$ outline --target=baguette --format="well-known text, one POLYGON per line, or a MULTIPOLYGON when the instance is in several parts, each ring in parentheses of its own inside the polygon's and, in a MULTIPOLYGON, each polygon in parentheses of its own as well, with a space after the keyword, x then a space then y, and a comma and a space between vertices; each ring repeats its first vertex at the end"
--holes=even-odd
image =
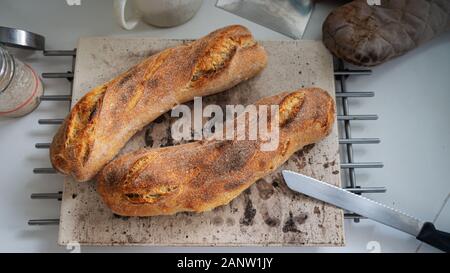
POLYGON ((266 52, 253 38, 251 33, 244 26, 232 25, 215 31, 196 41, 165 50, 148 58, 112 80, 95 88, 81 98, 68 115, 54 137, 50 149, 50 156, 53 167, 61 173, 71 175, 78 181, 86 181, 92 179, 101 169, 107 163, 117 155, 120 150, 133 135, 159 116, 177 105, 191 100, 196 96, 206 96, 220 92, 254 76, 266 66, 267 60, 266 52))
POLYGON ((327 136, 331 130, 335 119, 335 110, 334 101, 323 89, 311 88, 264 98, 255 105, 279 105, 279 146, 273 151, 262 151, 259 146, 263 143, 259 140, 217 140, 201 141, 169 147, 153 149, 142 149, 119 157, 107 164, 97 177, 97 189, 104 202, 114 213, 125 216, 145 216, 168 215, 184 211, 203 212, 228 203, 256 181, 272 172, 289 158, 292 154, 306 145, 317 142, 327 136))

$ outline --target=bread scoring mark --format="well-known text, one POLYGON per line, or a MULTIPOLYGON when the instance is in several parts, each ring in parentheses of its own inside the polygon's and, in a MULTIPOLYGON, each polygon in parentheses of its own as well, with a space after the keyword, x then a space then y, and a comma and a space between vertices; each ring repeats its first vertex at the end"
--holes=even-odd
POLYGON ((134 87, 131 83, 127 89, 127 92, 122 94, 122 102, 126 105, 125 109, 128 111, 134 109, 141 99, 146 91, 150 91, 154 89, 158 86, 158 80, 153 78, 155 74, 162 65, 166 60, 173 49, 167 49, 154 56, 149 57, 141 64, 127 72, 125 76, 118 84, 118 86, 123 88, 125 83, 130 82, 130 76, 132 73, 137 74, 136 71, 141 68, 144 68, 145 70, 141 81, 137 81, 137 83, 134 87))
POLYGON ((124 186, 126 186, 133 182, 140 174, 143 169, 145 169, 145 168, 154 157, 151 155, 147 155, 136 160, 131 167, 128 172, 124 180, 123 185, 124 186))
POLYGON ((134 92, 126 104, 126 110, 128 111, 134 108, 140 100, 144 93, 144 87, 142 83, 141 83, 137 85, 134 91, 134 92))
POLYGON ((83 166, 87 162, 93 144, 90 136, 92 135, 93 129, 98 118, 96 118, 99 114, 102 103, 107 87, 106 85, 102 85, 87 94, 79 101, 75 107, 77 111, 72 111, 71 118, 68 119, 67 132, 67 137, 64 143, 64 147, 66 148, 73 146, 75 151, 71 154, 67 154, 67 156, 72 157, 79 158, 83 166))
POLYGON ((287 140, 282 147, 281 154, 281 156, 285 157, 284 156, 286 155, 286 151, 287 152, 289 147, 290 141, 288 138, 287 140))
POLYGON ((81 131, 85 128, 92 119, 97 109, 99 100, 102 98, 106 91, 107 87, 105 84, 96 88, 87 94, 76 104, 75 109, 71 112, 72 116, 69 120, 69 123, 67 127, 67 136, 66 145, 70 143, 77 135, 81 131))
POLYGON ((156 202, 162 198, 163 197, 174 192, 178 189, 178 186, 160 186, 160 187, 150 192, 145 192, 141 193, 137 192, 125 193, 124 196, 128 201, 134 204, 152 204, 156 202))
POLYGON ((236 51, 238 44, 231 39, 224 39, 221 44, 217 44, 209 49, 204 56, 200 57, 198 62, 194 69, 194 70, 191 80, 192 84, 202 78, 207 78, 224 68, 229 62, 234 55, 236 51))
POLYGON ((97 104, 96 104, 91 111, 91 113, 90 113, 88 118, 88 122, 92 121, 93 118, 97 112, 97 104))
POLYGON ((293 119, 294 119, 298 112, 299 112, 304 101, 305 93, 303 92, 293 92, 291 93, 285 97, 283 99, 280 103, 279 108, 279 120, 280 126, 284 126, 288 123, 293 119))
POLYGON ((225 38, 221 37, 217 38, 217 40, 206 52, 203 56, 200 56, 198 64, 194 67, 193 74, 191 80, 191 86, 195 84, 201 84, 200 80, 209 78, 214 76, 228 66, 231 60, 239 47, 243 49, 244 48, 250 47, 256 44, 251 35, 241 35, 243 36, 225 38))
POLYGON ((143 67, 147 67, 145 72, 144 75, 143 80, 146 81, 150 80, 155 74, 157 71, 166 60, 173 50, 174 49, 170 48, 163 51, 162 51, 156 56, 156 60, 154 62, 152 57, 148 58, 143 67), (152 65, 148 65, 151 61, 152 65))

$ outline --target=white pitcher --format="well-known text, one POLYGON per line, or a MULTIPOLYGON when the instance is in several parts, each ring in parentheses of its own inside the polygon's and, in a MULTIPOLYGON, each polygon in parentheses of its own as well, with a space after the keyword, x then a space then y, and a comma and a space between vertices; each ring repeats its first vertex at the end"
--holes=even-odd
POLYGON ((134 28, 140 19, 149 24, 160 27, 170 27, 179 25, 184 23, 191 19, 199 9, 202 3, 202 0, 133 0, 132 3, 137 16, 128 20, 125 19, 125 8, 128 0, 114 0, 114 10, 120 25, 125 29, 130 30, 134 28))

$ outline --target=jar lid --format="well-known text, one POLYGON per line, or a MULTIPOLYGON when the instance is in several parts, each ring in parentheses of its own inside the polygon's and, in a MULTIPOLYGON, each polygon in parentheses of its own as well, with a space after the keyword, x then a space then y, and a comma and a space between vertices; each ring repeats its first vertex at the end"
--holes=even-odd
POLYGON ((15 66, 14 59, 6 50, 0 46, 0 93, 2 93, 9 85, 14 75, 15 66))
POLYGON ((45 50, 45 38, 38 34, 24 30, 20 29, 6 27, 0 26, 0 42, 10 47, 14 47, 18 48, 36 50, 45 50))

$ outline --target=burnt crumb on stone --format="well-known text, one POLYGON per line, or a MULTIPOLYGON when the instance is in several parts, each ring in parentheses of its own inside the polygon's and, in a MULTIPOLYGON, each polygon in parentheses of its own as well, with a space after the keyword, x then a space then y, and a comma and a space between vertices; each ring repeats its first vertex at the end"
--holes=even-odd
POLYGON ((259 179, 256 183, 256 187, 258 190, 259 195, 261 199, 266 200, 268 199, 273 195, 274 191, 273 186, 263 179, 259 179))
POLYGON ((215 225, 219 226, 223 224, 224 222, 223 218, 219 216, 217 216, 212 219, 212 224, 215 225))
POLYGON ((228 217, 226 220, 227 227, 228 226, 233 226, 235 224, 235 220, 232 218, 228 217))
POLYGON ((289 232, 293 232, 300 233, 301 231, 297 229, 295 222, 293 218, 293 215, 291 211, 289 213, 289 217, 287 221, 285 222, 283 227, 282 230, 285 233, 289 232))
POLYGON ((114 213, 113 216, 116 218, 121 219, 125 221, 126 221, 131 217, 126 216, 122 216, 114 213))
POLYGON ((253 204, 250 198, 248 196, 244 199, 246 199, 246 205, 243 218, 241 218, 240 223, 247 226, 252 225, 253 225, 253 220, 256 214, 256 210, 253 206, 253 204))
POLYGON ((276 188, 279 187, 279 181, 275 179, 274 179, 272 183, 272 186, 276 188))
POLYGON ((333 162, 327 162, 322 165, 324 166, 322 167, 327 168, 331 166, 335 166, 336 162, 336 160, 331 161, 333 162))
POLYGON ((74 193, 73 195, 72 193, 72 197, 74 200, 77 196, 78 195, 74 193))
POLYGON ((294 158, 294 161, 298 169, 302 169, 306 167, 306 163, 303 157, 302 157, 299 159, 294 158))
POLYGON ((280 225, 280 220, 274 217, 270 217, 268 213, 266 211, 263 215, 263 219, 266 224, 270 227, 275 227, 280 225))
POLYGON ((268 226, 273 227, 279 226, 280 222, 278 219, 269 217, 267 218, 265 218, 264 221, 268 226))
POLYGON ((321 212, 319 208, 320 207, 315 206, 314 209, 314 214, 320 215, 321 213, 321 212))
POLYGON ((310 144, 306 145, 300 150, 294 153, 299 157, 302 157, 309 153, 311 150, 312 149, 314 148, 315 144, 313 143, 314 144, 310 144))
POLYGON ((335 175, 339 174, 339 170, 336 170, 331 173, 335 175))
POLYGON ((300 215, 294 217, 295 222, 296 222, 300 225, 304 224, 308 217, 308 214, 304 213, 303 213, 299 214, 300 215))

